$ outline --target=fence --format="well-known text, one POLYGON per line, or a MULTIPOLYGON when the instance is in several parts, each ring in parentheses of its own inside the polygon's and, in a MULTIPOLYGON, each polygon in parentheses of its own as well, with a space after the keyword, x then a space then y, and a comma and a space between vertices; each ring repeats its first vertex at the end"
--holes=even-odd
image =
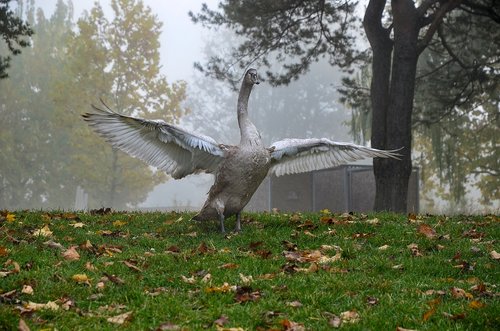
MULTIPOLYGON (((375 180, 372 166, 366 165, 345 165, 337 167, 313 172, 275 177, 276 176, 267 177, 260 186, 245 209, 251 211, 269 211, 273 208, 277 208, 282 211, 318 211, 324 209, 328 209, 333 212, 343 212, 348 211, 367 212, 373 210, 375 195, 375 180)), ((409 183, 408 198, 408 212, 419 212, 419 180, 418 169, 413 169, 409 183)))

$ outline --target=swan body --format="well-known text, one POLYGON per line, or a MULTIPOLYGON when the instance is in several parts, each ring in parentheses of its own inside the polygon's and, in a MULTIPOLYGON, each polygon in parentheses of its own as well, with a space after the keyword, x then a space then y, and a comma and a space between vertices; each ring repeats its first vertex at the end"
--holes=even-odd
POLYGON ((244 76, 238 99, 237 112, 241 138, 239 145, 226 145, 220 144, 210 137, 193 132, 160 120, 147 120, 119 114, 106 107, 100 108, 93 105, 94 112, 83 114, 84 118, 95 131, 102 136, 115 147, 164 171, 176 179, 182 178, 188 175, 202 172, 215 174, 215 181, 208 193, 208 197, 202 209, 193 219, 201 221, 219 219, 221 231, 225 232, 224 219, 236 214, 236 232, 241 230, 240 213, 250 200, 260 184, 269 173, 279 176, 329 168, 351 161, 375 157, 398 158, 396 151, 385 151, 348 143, 335 142, 325 138, 295 139, 286 139, 273 143, 268 149, 263 145, 260 135, 255 126, 248 117, 248 101, 253 85, 259 84, 256 69, 249 69, 244 76))

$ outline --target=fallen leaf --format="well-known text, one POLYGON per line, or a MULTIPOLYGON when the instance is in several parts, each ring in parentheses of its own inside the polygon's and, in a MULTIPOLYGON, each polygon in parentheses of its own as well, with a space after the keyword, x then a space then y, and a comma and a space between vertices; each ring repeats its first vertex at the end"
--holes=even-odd
POLYGON ((180 248, 178 246, 172 245, 173 246, 168 247, 166 251, 169 253, 173 253, 176 254, 181 252, 180 248))
POLYGON ((495 260, 500 260, 500 253, 499 253, 494 250, 490 252, 490 257, 495 260))
POLYGON ((345 311, 340 314, 340 318, 342 321, 342 323, 355 323, 359 322, 360 318, 359 314, 355 311, 345 311))
POLYGON ((375 297, 370 296, 366 298, 366 300, 367 304, 372 305, 372 306, 378 304, 379 300, 375 297))
POLYGON ((412 255, 416 257, 420 257, 423 256, 419 249, 417 244, 413 243, 408 245, 407 244, 407 249, 408 247, 411 251, 412 255))
POLYGON ((126 284, 125 283, 125 281, 119 277, 113 274, 103 273, 109 280, 115 284, 120 285, 126 284))
POLYGON ((377 248, 379 249, 377 250, 387 250, 390 246, 386 244, 377 248))
POLYGON ((127 224, 127 222, 121 220, 117 220, 112 223, 114 227, 121 227, 127 224))
POLYGON ((303 324, 295 322, 286 319, 281 321, 281 324, 283 328, 283 331, 304 331, 306 330, 303 324))
POLYGON ((50 240, 42 243, 50 248, 56 249, 65 250, 65 247, 59 243, 52 241, 54 240, 50 240))
POLYGON ((0 247, 0 256, 2 256, 3 257, 8 255, 9 253, 9 249, 5 248, 7 247, 1 246, 0 247))
POLYGON ((15 214, 10 213, 6 213, 8 214, 5 217, 6 221, 9 223, 10 223, 14 222, 16 218, 15 214))
POLYGON ((227 316, 225 315, 221 315, 220 317, 213 322, 214 324, 222 327, 223 326, 229 322, 229 320, 227 316))
POLYGON ((49 301, 46 303, 45 304, 37 303, 29 301, 27 304, 25 304, 24 308, 30 311, 47 310, 52 310, 56 311, 60 309, 59 305, 57 305, 57 303, 53 301, 49 301))
POLYGON ((474 300, 469 303, 469 307, 473 309, 480 309, 485 307, 486 305, 482 302, 475 300, 474 300))
POLYGON ((236 302, 241 303, 245 303, 249 301, 256 301, 260 299, 261 295, 260 291, 256 290, 255 292, 250 286, 243 286, 239 287, 239 285, 236 289, 235 298, 234 298, 236 302))
POLYGON ((435 238, 437 236, 436 232, 430 225, 426 224, 423 223, 418 226, 418 233, 422 234, 428 238, 431 239, 435 238))
POLYGON ((235 269, 239 267, 239 265, 237 264, 231 263, 228 263, 224 264, 218 267, 221 269, 235 269))
POLYGON ((241 273, 239 273, 239 276, 242 282, 247 285, 253 282, 253 277, 251 276, 246 276, 241 273))
POLYGON ((132 316, 132 311, 130 311, 116 316, 107 318, 107 321, 111 323, 121 325, 130 320, 132 316))
POLYGON ((418 331, 415 329, 409 329, 401 327, 398 326, 396 329, 396 331, 418 331))
POLYGON ((290 307, 297 308, 301 307, 304 305, 299 301, 296 300, 291 302, 286 302, 286 305, 290 307))
POLYGON ((210 273, 207 273, 201 280, 202 283, 209 283, 211 281, 212 277, 210 273))
POLYGON ((42 228, 33 232, 33 235, 36 236, 40 236, 47 237, 52 236, 53 233, 49 228, 48 224, 47 224, 42 228))
POLYGON ((473 297, 473 295, 460 288, 456 287, 453 287, 449 289, 451 293, 454 298, 461 298, 472 299, 473 297))
POLYGON ((234 286, 229 285, 228 283, 224 283, 222 286, 218 287, 211 287, 205 288, 205 292, 208 293, 224 293, 231 292, 236 290, 236 287, 234 286))
POLYGON ((371 219, 364 221, 368 224, 376 225, 380 223, 379 219, 378 218, 375 218, 371 219))
POLYGON ((195 280, 194 276, 190 277, 189 278, 184 276, 185 275, 181 275, 181 278, 184 283, 191 284, 195 284, 196 282, 196 278, 195 280))
POLYGON ((27 285, 23 285, 23 287, 21 291, 21 293, 31 295, 33 295, 34 291, 32 287, 33 286, 27 285))
POLYGON ((78 223, 70 223, 69 225, 75 228, 82 228, 86 225, 85 224, 81 222, 76 222, 78 223))
POLYGON ((30 331, 30 328, 29 327, 23 319, 21 318, 19 321, 18 327, 18 331, 30 331))
POLYGON ((329 319, 328 324, 334 328, 339 328, 341 326, 342 322, 341 318, 338 316, 332 314, 332 315, 329 319))
POLYGON ((80 284, 85 284, 90 285, 90 280, 86 274, 76 274, 72 276, 72 280, 73 280, 80 284))
POLYGON ((80 258, 80 256, 76 249, 77 246, 72 246, 62 253, 63 258, 69 261, 79 260, 80 258))
POLYGON ((133 263, 126 260, 121 262, 126 265, 126 266, 132 270, 133 270, 137 272, 142 272, 142 270, 135 265, 133 263))
POLYGON ((168 322, 162 324, 156 328, 156 331, 174 331, 181 330, 181 327, 172 323, 168 322))
POLYGON ((465 313, 452 314, 445 312, 441 313, 446 317, 450 319, 451 320, 460 320, 465 318, 465 313))

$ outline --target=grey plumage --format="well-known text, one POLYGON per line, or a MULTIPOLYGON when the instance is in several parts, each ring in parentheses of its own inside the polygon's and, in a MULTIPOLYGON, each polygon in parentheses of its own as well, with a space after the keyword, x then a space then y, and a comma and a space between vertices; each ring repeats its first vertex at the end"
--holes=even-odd
POLYGON ((335 142, 325 138, 295 139, 286 139, 273 143, 268 149, 263 145, 260 135, 255 126, 248 117, 248 102, 253 86, 259 84, 256 69, 249 69, 244 76, 238 99, 237 112, 241 138, 239 145, 221 145, 210 137, 193 132, 160 120, 147 120, 118 114, 107 107, 100 108, 93 106, 95 112, 82 115, 93 129, 115 147, 160 169, 177 179, 188 175, 202 172, 215 174, 215 180, 209 192, 206 202, 194 219, 201 221, 218 219, 223 233, 225 231, 224 219, 236 214, 236 232, 241 229, 240 214, 266 175, 271 172, 277 176, 310 171, 333 167, 347 162, 373 157, 398 158, 396 151, 385 151, 348 143, 335 142))

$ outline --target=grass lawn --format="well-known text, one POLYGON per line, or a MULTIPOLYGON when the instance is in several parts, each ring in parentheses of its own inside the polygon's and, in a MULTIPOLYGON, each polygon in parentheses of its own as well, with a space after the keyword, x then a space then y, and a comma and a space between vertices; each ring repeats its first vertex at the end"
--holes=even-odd
MULTIPOLYGON (((243 233, 224 236, 219 233, 216 224, 199 224, 189 220, 192 214, 163 213, 85 213, 0 211, 0 330, 122 330, 325 330, 338 328, 346 330, 500 330, 500 221, 498 216, 410 216, 387 213, 364 215, 331 214, 327 211, 313 214, 245 214, 242 221, 243 233)), ((233 227, 234 219, 226 221, 227 229, 233 227)))

